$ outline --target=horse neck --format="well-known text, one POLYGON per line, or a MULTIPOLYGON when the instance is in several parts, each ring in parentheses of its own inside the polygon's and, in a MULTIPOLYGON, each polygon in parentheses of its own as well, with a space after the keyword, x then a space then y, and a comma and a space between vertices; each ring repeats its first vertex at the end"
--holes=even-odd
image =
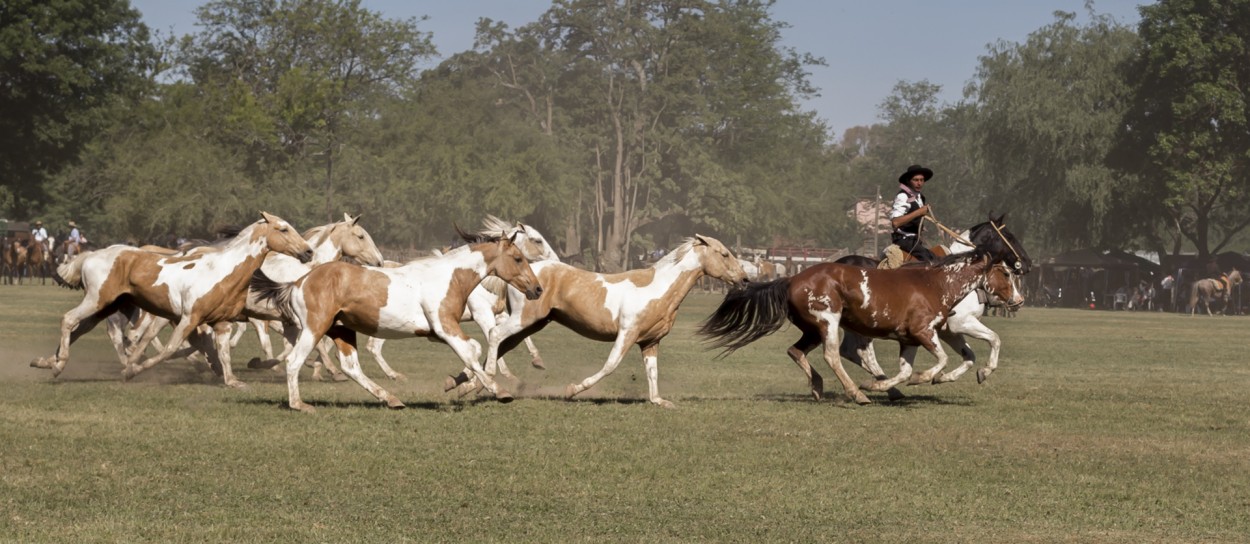
POLYGON ((675 250, 655 264, 652 269, 652 284, 664 287, 664 297, 668 298, 678 304, 686 297, 698 280, 706 274, 705 270, 696 251, 692 247, 684 252, 679 259, 669 259, 680 251, 675 250))
POLYGON ((942 266, 927 270, 947 278, 946 281, 933 282, 943 294, 942 300, 945 305, 951 307, 975 290, 985 284, 986 264, 965 259, 961 259, 942 266))
POLYGON ((334 240, 332 235, 338 224, 338 222, 308 230, 313 236, 306 236, 309 240, 309 244, 313 250, 313 257, 309 264, 322 264, 339 260, 343 254, 342 250, 334 240))
POLYGON ((265 257, 270 251, 265 237, 257 237, 253 240, 254 230, 258 227, 254 224, 240 232, 217 252, 207 252, 204 259, 217 260, 224 262, 242 262, 250 258, 256 258, 256 267, 258 268, 265 257))

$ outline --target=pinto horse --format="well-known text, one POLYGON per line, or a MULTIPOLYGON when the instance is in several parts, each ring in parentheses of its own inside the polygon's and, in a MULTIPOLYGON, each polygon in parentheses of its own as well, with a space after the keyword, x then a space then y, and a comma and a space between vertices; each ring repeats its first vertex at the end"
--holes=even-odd
POLYGON ((334 262, 316 267, 304 277, 293 283, 276 283, 259 273, 252 281, 252 287, 263 300, 268 300, 280 309, 285 321, 297 324, 302 328, 294 348, 285 361, 290 408, 313 413, 313 408, 301 400, 298 385, 299 369, 314 346, 323 336, 329 336, 337 346, 343 371, 390 408, 403 408, 403 403, 368 378, 361 370, 357 348, 357 332, 383 338, 407 338, 422 336, 447 344, 500 401, 508 402, 512 397, 487 376, 479 363, 481 345, 463 332, 459 325, 470 293, 487 275, 497 276, 532 299, 541 296, 542 288, 519 248, 508 238, 462 236, 472 243, 442 255, 415 260, 396 268, 363 267, 343 262, 334 262))
MULTIPOLYGON (((977 371, 978 383, 984 383, 997 367, 1001 346, 1000 336, 980 321, 987 304, 980 296, 970 295, 959 302, 939 332, 940 338, 961 354, 963 361, 961 365, 944 374, 938 374, 942 369, 935 366, 925 373, 914 376, 911 383, 944 383, 956 380, 975 365, 976 355, 966 341, 965 335, 986 341, 991 346, 987 366, 977 371)), ((987 221, 974 226, 960 234, 963 239, 972 243, 971 247, 962 241, 953 242, 948 250, 953 254, 970 251, 975 247, 983 248, 996 260, 1000 260, 1010 266, 1018 276, 1026 274, 1031 270, 1031 259, 1023 246, 1005 225, 1006 213, 996 218, 992 214, 987 221)), ((861 366, 878 378, 884 377, 870 344, 871 340, 847 330, 839 350, 843 356, 861 366)), ((878 261, 866 257, 851 255, 839 259, 834 262, 876 269, 878 261)), ((1002 300, 1010 307, 1018 307, 1023 301, 1022 297, 1002 300)), ((890 390, 891 399, 901 397, 901 392, 890 390)))
MULTIPOLYGON (((672 403, 660 397, 658 391, 658 345, 672 329, 678 307, 699 279, 705 275, 733 284, 746 283, 747 277, 740 263, 721 242, 711 237, 697 235, 688 239, 649 268, 614 274, 593 273, 558 262, 535 262, 534 268, 544 286, 543 296, 536 300, 527 301, 509 292, 511 312, 507 318, 488 333, 487 365, 517 346, 521 341, 555 321, 590 339, 614 343, 603 369, 581 382, 567 386, 566 395, 572 397, 590 388, 616 369, 631 345, 638 345, 642 352, 648 381, 650 402, 663 407, 674 407, 672 403)), ((448 388, 457 387, 462 394, 480 387, 464 373, 448 381, 448 388)))
POLYGON ((819 400, 823 394, 823 381, 811 368, 805 355, 816 347, 823 344, 824 358, 841 382, 847 395, 860 405, 871 402, 850 379, 839 358, 840 329, 844 328, 865 337, 894 339, 900 344, 900 373, 893 378, 877 381, 872 389, 888 390, 909 378, 918 347, 925 347, 943 366, 948 358, 937 340, 937 332, 957 303, 978 288, 1004 283, 1011 285, 1008 268, 997 264, 983 248, 947 257, 930 265, 892 269, 867 269, 838 263, 821 263, 792 276, 768 282, 750 284, 745 288, 731 292, 717 309, 701 326, 698 333, 712 341, 712 348, 723 348, 726 355, 778 330, 789 320, 802 332, 801 338, 788 349, 787 353, 809 378, 813 395, 819 400), (990 282, 991 275, 1002 276, 998 282, 990 282))
MULTIPOLYGON (((1223 274, 1220 278, 1206 278, 1195 281, 1191 289, 1191 295, 1189 299, 1189 306, 1191 310, 1191 316, 1195 314, 1198 305, 1200 301, 1209 316, 1213 315, 1210 308, 1210 303, 1214 300, 1221 300, 1226 308, 1232 288, 1242 283, 1242 276, 1238 270, 1234 269, 1230 273, 1223 274)), ((1224 314, 1226 310, 1222 308, 1219 313, 1224 314)))
MULTIPOLYGON (((203 325, 213 327, 219 343, 229 336, 230 322, 238 318, 245 306, 248 282, 270 251, 277 251, 308 261, 312 256, 312 249, 296 230, 279 217, 261 211, 262 218, 213 251, 166 255, 121 245, 81 254, 58 267, 54 279, 66 287, 86 289, 83 301, 63 317, 61 324, 61 340, 55 355, 33 360, 30 366, 53 369, 54 378, 62 372, 68 360, 70 345, 115 311, 130 311, 132 306, 178 323, 162 352, 139 363, 143 350, 133 350, 122 373, 126 380, 167 358, 203 325)), ((227 385, 238 386, 227 360, 222 360, 222 371, 227 385)))
MULTIPOLYGON (((503 232, 502 236, 513 241, 531 264, 543 261, 560 261, 558 254, 541 233, 532 226, 518 222, 511 224, 493 215, 487 215, 477 236, 503 232)), ((470 293, 461 322, 473 320, 484 333, 490 331, 498 322, 498 316, 507 312, 506 297, 507 283, 496 276, 488 276, 470 293)), ((404 379, 403 375, 393 370, 382 355, 381 348, 386 340, 370 336, 365 346, 386 375, 393 380, 404 379)), ((546 368, 532 340, 527 337, 525 343, 531 356, 531 364, 536 368, 546 368)), ((496 366, 485 366, 484 371, 493 376, 497 370, 508 378, 517 379, 507 367, 503 359, 499 359, 496 366)))

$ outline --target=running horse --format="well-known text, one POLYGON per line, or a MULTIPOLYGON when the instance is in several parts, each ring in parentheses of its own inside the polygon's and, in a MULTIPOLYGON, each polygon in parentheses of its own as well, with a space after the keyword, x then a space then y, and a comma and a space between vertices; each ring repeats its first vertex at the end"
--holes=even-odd
MULTIPOLYGON (((1001 347, 1000 336, 978 319, 984 314, 988 301, 977 293, 966 297, 957 304, 939 332, 939 337, 962 355, 963 363, 947 373, 938 373, 943 369, 936 366, 925 373, 914 376, 911 381, 912 385, 924 383, 938 384, 957 380, 976 364, 976 356, 964 337, 969 336, 983 340, 989 344, 990 352, 987 365, 976 372, 978 383, 984 383, 997 368, 1001 347)), ((980 223, 961 233, 961 238, 950 245, 949 252, 955 254, 971 251, 975 247, 984 248, 993 258, 1009 265, 1018 277, 1027 274, 1031 269, 1031 259, 1023 246, 1005 224, 1006 214, 995 217, 991 214, 986 222, 980 223)), ((870 344, 871 340, 847 330, 840 348, 841 355, 859 365, 879 379, 884 376, 870 344)), ((862 256, 848 255, 833 262, 876 269, 878 261, 862 256)), ((1010 308, 1018 308, 1023 302, 1023 296, 1001 300, 1010 308)), ((902 394, 893 388, 890 392, 891 398, 900 398, 902 394)), ((918 266, 918 262, 907 266, 918 266)))
MULTIPOLYGON (((66 287, 86 290, 82 302, 65 314, 61 322, 61 340, 55 355, 32 360, 31 366, 52 369, 54 378, 62 372, 68 360, 70 345, 110 315, 118 311, 129 312, 133 306, 178 323, 161 353, 140 362, 143 350, 132 351, 122 376, 127 379, 171 356, 182 343, 194 335, 197 341, 209 341, 196 329, 202 325, 209 325, 215 333, 217 342, 228 341, 231 321, 237 320, 244 309, 249 281, 270 251, 282 252, 308 262, 313 250, 294 228, 279 217, 261 211, 261 219, 245 228, 213 251, 166 255, 124 245, 117 245, 79 255, 58 267, 54 279, 66 287)), ((233 386, 241 384, 234 376, 227 360, 222 360, 222 372, 227 384, 233 386)))
POLYGON ((511 395, 493 382, 480 365, 481 346, 461 330, 460 323, 470 294, 486 276, 494 275, 513 286, 530 299, 538 298, 542 292, 539 282, 519 248, 509 238, 461 234, 469 244, 442 255, 415 260, 395 268, 363 267, 340 261, 319 266, 294 283, 277 283, 259 273, 252 279, 252 288, 262 300, 270 302, 280 309, 286 322, 298 324, 301 328, 297 341, 285 361, 288 389, 288 405, 295 410, 312 413, 314 408, 302 402, 298 385, 299 370, 307 356, 324 335, 330 337, 338 348, 342 370, 365 389, 392 408, 403 408, 402 402, 368 378, 361 370, 357 346, 357 333, 382 338, 408 338, 419 336, 446 343, 501 402, 511 401, 511 395))
POLYGON ((1224 304, 1219 313, 1224 315, 1232 288, 1242 283, 1242 276, 1238 270, 1234 269, 1230 272, 1223 275, 1219 278, 1206 278, 1195 281, 1191 289, 1191 295, 1189 299, 1189 306, 1191 310, 1191 316, 1196 314, 1197 305, 1200 301, 1209 316, 1213 315, 1210 308, 1210 303, 1215 299, 1221 300, 1224 304))
MULTIPOLYGON (((658 345, 674 326, 678 307, 701 277, 710 276, 731 284, 745 284, 747 276, 739 261, 719 240, 706 236, 697 235, 685 241, 650 267, 614 274, 594 273, 558 262, 536 262, 533 267, 544 287, 543 296, 536 300, 525 300, 509 291, 511 312, 507 318, 488 333, 487 366, 554 320, 589 339, 614 343, 602 370, 579 383, 567 385, 566 395, 572 397, 590 388, 615 370, 630 347, 635 344, 641 349, 649 388, 650 403, 669 408, 674 404, 660 397, 658 390, 658 345)), ((455 387, 464 395, 480 386, 464 374, 449 379, 448 389, 455 387)))
POLYGON ((947 356, 938 341, 938 331, 956 304, 978 288, 988 287, 1000 296, 1009 297, 1014 285, 1010 280, 1011 271, 993 259, 986 250, 979 248, 972 251, 946 257, 930 265, 890 269, 868 269, 839 263, 821 263, 792 276, 768 282, 749 284, 746 288, 733 291, 701 326, 698 333, 708 339, 714 348, 724 348, 724 356, 780 329, 788 319, 801 331, 802 337, 786 351, 808 377, 813 395, 819 400, 823 394, 823 382, 817 373, 813 372, 806 356, 813 348, 823 345, 824 358, 842 384, 847 395, 860 405, 871 402, 850 378, 839 358, 840 330, 844 328, 868 338, 889 338, 900 343, 899 372, 894 378, 876 380, 872 389, 887 391, 908 379, 919 347, 923 347, 938 359, 938 365, 945 365, 947 356))

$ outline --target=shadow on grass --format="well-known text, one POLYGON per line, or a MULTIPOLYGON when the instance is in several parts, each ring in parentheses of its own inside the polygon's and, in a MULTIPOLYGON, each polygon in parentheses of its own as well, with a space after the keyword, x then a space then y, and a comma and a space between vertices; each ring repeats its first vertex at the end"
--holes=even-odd
MULTIPOLYGON (((974 406, 978 403, 966 397, 949 398, 932 395, 909 395, 905 396, 895 400, 891 400, 883 395, 869 395, 873 405, 897 408, 910 408, 924 406, 974 406)), ((787 403, 785 402, 820 404, 832 404, 836 406, 854 407, 858 406, 843 394, 826 391, 823 400, 818 401, 814 400, 810 393, 765 393, 754 395, 751 399, 787 403)))

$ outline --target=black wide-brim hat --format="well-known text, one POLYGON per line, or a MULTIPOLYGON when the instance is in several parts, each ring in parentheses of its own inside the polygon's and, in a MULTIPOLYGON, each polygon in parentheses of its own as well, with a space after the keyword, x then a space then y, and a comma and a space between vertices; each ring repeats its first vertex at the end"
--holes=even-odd
POLYGON ((932 170, 919 165, 910 165, 907 169, 899 178, 899 183, 906 183, 917 173, 923 174, 926 181, 932 178, 934 174, 932 170))

